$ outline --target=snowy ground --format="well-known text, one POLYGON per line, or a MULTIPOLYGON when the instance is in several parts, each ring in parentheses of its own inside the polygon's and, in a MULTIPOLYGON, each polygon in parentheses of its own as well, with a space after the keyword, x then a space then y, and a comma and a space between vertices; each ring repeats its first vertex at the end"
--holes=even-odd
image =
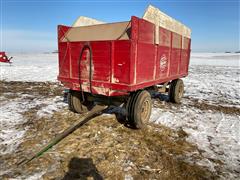
MULTIPOLYGON (((177 107, 170 105, 166 106, 165 102, 161 102, 160 109, 158 104, 153 108, 153 112, 151 118, 152 121, 176 129, 181 128, 190 135, 189 136, 188 140, 198 146, 202 150, 205 157, 209 159, 221 160, 232 173, 238 172, 238 177, 240 172, 240 107, 240 56, 235 54, 198 54, 192 54, 189 75, 184 81, 185 85, 185 95, 181 105, 177 107)), ((214 170, 215 163, 206 159, 205 166, 206 164, 214 170)), ((235 176, 227 175, 233 178, 235 176)))
MULTIPOLYGON (((219 171, 219 162, 223 163, 221 178, 231 177, 231 180, 240 176, 240 91, 240 56, 236 54, 204 53, 193 53, 191 59, 188 77, 184 79, 185 87, 185 96, 181 105, 176 105, 157 99, 153 100, 154 104, 151 121, 171 128, 175 130, 183 129, 188 135, 187 140, 191 143, 197 145, 205 159, 197 162, 196 163, 202 166, 206 166, 213 171, 219 171)), ((28 110, 36 109, 36 113, 39 118, 49 116, 60 109, 65 106, 61 101, 60 96, 53 96, 46 99, 46 97, 33 94, 17 94, 13 92, 0 94, 0 119, 1 123, 0 136, 0 154, 3 155, 14 151, 23 140, 22 138, 28 127, 21 126, 25 121, 23 114, 28 112, 28 110)), ((8 54, 14 57, 12 65, 4 64, 0 64, 0 80, 11 81, 50 81, 55 82, 58 71, 57 54, 8 54)))
POLYGON ((46 54, 31 54, 25 53, 19 54, 9 53, 8 56, 12 56, 13 58, 12 60, 13 62, 11 66, 9 64, 1 63, 0 64, 0 80, 13 81, 56 81, 56 79, 58 71, 58 65, 57 61, 58 57, 58 54, 50 54, 52 53, 46 54))
POLYGON ((27 127, 21 127, 22 123, 26 123, 26 119, 24 119, 23 114, 27 112, 32 109, 37 108, 36 114, 38 118, 45 116, 51 117, 52 114, 60 109, 66 104, 62 102, 62 97, 58 96, 51 98, 39 98, 38 96, 23 94, 19 94, 17 98, 11 100, 3 97, 9 95, 11 95, 11 93, 7 94, 4 94, 0 102, 0 113, 1 111, 0 118, 1 122, 0 137, 0 154, 13 153, 16 148, 22 141, 22 137, 27 129, 27 127))

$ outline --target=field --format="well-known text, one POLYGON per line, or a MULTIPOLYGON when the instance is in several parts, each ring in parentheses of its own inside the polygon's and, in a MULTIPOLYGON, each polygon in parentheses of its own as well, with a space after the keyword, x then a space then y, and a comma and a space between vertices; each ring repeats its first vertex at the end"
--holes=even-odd
POLYGON ((17 163, 35 153, 39 150, 54 137, 82 117, 69 111, 62 97, 64 87, 55 80, 58 72, 57 54, 49 54, 9 54, 14 57, 12 65, 0 64, 0 124, 0 179, 82 179, 91 177, 97 179, 213 179, 240 179, 240 173, 240 56, 236 54, 206 53, 192 53, 189 76, 184 79, 185 87, 185 95, 180 105, 173 104, 167 101, 167 96, 162 94, 153 94, 153 109, 149 124, 142 130, 134 130, 125 126, 122 117, 122 110, 117 107, 110 107, 101 115, 92 119, 40 157, 23 166, 19 167, 17 163))

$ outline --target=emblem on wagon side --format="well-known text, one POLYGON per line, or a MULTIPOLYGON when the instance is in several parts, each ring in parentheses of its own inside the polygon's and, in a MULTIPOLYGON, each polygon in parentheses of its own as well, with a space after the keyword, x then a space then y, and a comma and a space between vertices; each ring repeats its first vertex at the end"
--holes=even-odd
POLYGON ((166 55, 164 53, 160 58, 160 69, 161 71, 165 71, 166 67, 167 69, 167 64, 168 60, 166 55))

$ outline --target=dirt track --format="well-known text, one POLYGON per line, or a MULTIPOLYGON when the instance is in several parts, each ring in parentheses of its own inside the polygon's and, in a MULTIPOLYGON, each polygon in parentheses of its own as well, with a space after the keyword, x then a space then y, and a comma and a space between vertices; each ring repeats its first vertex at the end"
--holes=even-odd
MULTIPOLYGON (((186 141, 187 133, 182 130, 175 131, 169 128, 160 125, 150 124, 143 130, 134 130, 126 127, 115 117, 118 117, 118 111, 114 109, 109 109, 105 114, 91 120, 51 149, 39 158, 22 167, 18 168, 14 165, 23 158, 27 157, 38 150, 57 134, 68 127, 81 116, 70 112, 65 108, 58 112, 55 112, 52 117, 43 117, 37 120, 36 113, 40 107, 38 106, 22 114, 27 121, 21 124, 19 128, 27 127, 28 128, 20 145, 14 152, 0 157, 1 168, 4 173, 2 173, 2 179, 6 179, 19 177, 23 179, 35 174, 43 175, 43 179, 62 179, 85 178, 92 177, 98 179, 128 179, 126 178, 142 179, 216 179, 221 173, 221 165, 224 163, 220 161, 215 162, 219 166, 217 174, 212 172, 207 168, 193 163, 202 159, 202 152, 195 146, 186 141)), ((62 96, 62 87, 57 84, 51 83, 40 83, 6 82, 0 82, 1 88, 0 96, 4 96, 10 100, 19 97, 23 94, 27 94, 42 98, 52 96, 62 96)), ((190 99, 191 102, 189 106, 194 106, 200 109, 209 108, 214 111, 221 111, 228 113, 240 114, 239 108, 224 108, 212 106, 196 102, 190 99)))

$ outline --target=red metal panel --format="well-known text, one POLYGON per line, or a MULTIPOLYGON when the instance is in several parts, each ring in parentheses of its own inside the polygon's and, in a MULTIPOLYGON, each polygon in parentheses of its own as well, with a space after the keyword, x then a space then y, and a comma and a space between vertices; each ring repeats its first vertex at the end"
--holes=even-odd
POLYGON ((188 72, 189 61, 190 57, 189 58, 190 46, 190 39, 185 37, 183 39, 181 55, 180 71, 180 72, 178 73, 183 74, 188 72))
POLYGON ((139 32, 138 34, 139 30, 139 18, 138 18, 134 16, 132 16, 131 19, 131 40, 133 41, 137 41, 138 39, 138 38, 139 32))
POLYGON ((176 33, 172 32, 172 48, 174 48, 181 49, 182 43, 180 42, 182 42, 181 38, 182 40, 182 36, 176 33))
MULTIPOLYGON (((110 81, 110 42, 102 41, 104 42, 92 42, 91 41, 90 46, 92 50, 92 80, 103 81, 110 81)), ((72 70, 72 77, 74 78, 78 78, 79 76, 79 64, 78 66, 80 56, 84 43, 76 42, 72 42, 71 45, 71 58, 70 58, 72 70)), ((80 69, 81 79, 89 80, 90 60, 90 50, 86 48, 83 52, 82 59, 81 57, 80 64, 81 64, 80 69)))
POLYGON ((182 47, 181 42, 182 42, 181 39, 181 35, 180 35, 176 33, 172 32, 172 43, 171 54, 170 67, 169 76, 173 76, 178 74, 179 67, 181 55, 181 45, 182 47))
POLYGON ((136 66, 134 70, 135 72, 135 76, 134 83, 138 83, 155 80, 154 79, 155 59, 155 52, 154 37, 155 25, 145 20, 141 19, 139 19, 138 26, 138 38, 137 49, 137 53, 135 57, 135 66, 136 66))
POLYGON ((112 61, 114 69, 113 70, 112 83, 123 83, 130 84, 130 60, 131 42, 129 41, 115 41, 114 43, 113 41, 114 47, 112 54, 113 52, 113 57, 112 61))
POLYGON ((92 55, 93 63, 92 61, 93 76, 93 80, 99 81, 110 82, 110 78, 111 64, 110 65, 111 57, 111 42, 107 41, 103 41, 101 42, 94 42, 90 43, 92 50, 92 55))
MULTIPOLYGON (((184 77, 188 74, 183 74, 185 75, 178 75, 158 80, 154 80, 137 84, 133 85, 121 84, 116 84, 101 82, 97 82, 93 81, 92 85, 94 86, 92 87, 103 87, 110 93, 114 91, 118 91, 120 96, 121 92, 122 94, 123 95, 130 92, 130 91, 134 91, 136 90, 145 88, 153 85, 165 83, 166 82, 175 79, 184 77), (111 90, 109 92, 109 89, 113 89, 111 90)), ((79 81, 76 79, 63 78, 59 78, 60 82, 61 80, 65 86, 71 89, 76 90, 80 90, 79 85, 79 81)), ((108 95, 110 94, 106 94, 104 95, 108 95)), ((89 90, 89 87, 88 88, 89 90)), ((99 92, 98 93, 99 95, 99 92)))
POLYGON ((136 82, 136 68, 137 54, 138 49, 137 48, 139 29, 139 18, 132 16, 131 19, 131 43, 130 60, 130 69, 129 74, 130 84, 135 84, 136 82))
POLYGON ((70 68, 69 59, 70 55, 69 52, 70 54, 69 45, 71 44, 65 43, 59 43, 58 48, 59 46, 59 54, 58 52, 59 60, 59 76, 62 77, 70 77, 70 68))
MULTIPOLYGON (((70 65, 70 70, 69 68, 70 73, 70 77, 78 79, 79 77, 79 68, 78 70, 79 64, 78 66, 81 51, 83 46, 83 44, 78 42, 70 42, 68 50, 69 48, 70 55, 68 57, 68 61, 70 65)), ((84 57, 82 57, 81 64, 81 68, 83 71, 81 73, 81 79, 89 79, 89 73, 86 72, 87 64, 89 64, 89 58, 87 59, 84 57), (88 63, 85 62, 87 61, 88 63)))
POLYGON ((154 43, 155 25, 145 20, 141 19, 139 19, 139 22, 138 41, 141 42, 153 44, 154 43))
POLYGON ((136 66, 136 83, 138 83, 150 81, 154 80, 153 75, 154 77, 155 53, 154 55, 155 50, 155 46, 152 44, 140 43, 139 42, 137 46, 138 50, 136 66))
POLYGON ((137 43, 136 41, 131 41, 131 45, 130 60, 130 70, 129 72, 130 84, 135 84, 136 82, 136 64, 138 52, 138 48, 137 43))
POLYGON ((169 76, 173 76, 178 74, 179 65, 180 63, 181 49, 173 48, 171 50, 171 54, 170 67, 169 76))
POLYGON ((70 77, 70 67, 71 69, 69 62, 70 51, 69 48, 70 43, 61 43, 60 40, 64 35, 70 28, 70 27, 59 25, 58 28, 58 47, 59 51, 58 55, 59 61, 59 77, 70 77))
POLYGON ((156 74, 156 79, 163 79, 167 77, 168 76, 168 72, 170 67, 170 62, 171 44, 171 32, 161 27, 159 27, 159 41, 158 52, 158 56, 156 64, 157 69, 156 74))
POLYGON ((159 45, 162 46, 171 47, 171 33, 170 31, 165 29, 161 27, 159 27, 159 45))
POLYGON ((180 72, 178 73, 182 74, 187 73, 188 61, 188 51, 184 49, 183 49, 181 53, 181 57, 180 72))
POLYGON ((59 43, 62 38, 71 27, 60 25, 58 27, 58 41, 59 43))
POLYGON ((156 79, 162 79, 167 77, 168 76, 168 72, 170 64, 170 50, 172 50, 168 47, 164 46, 158 46, 158 56, 156 64, 157 69, 156 74, 156 79))

